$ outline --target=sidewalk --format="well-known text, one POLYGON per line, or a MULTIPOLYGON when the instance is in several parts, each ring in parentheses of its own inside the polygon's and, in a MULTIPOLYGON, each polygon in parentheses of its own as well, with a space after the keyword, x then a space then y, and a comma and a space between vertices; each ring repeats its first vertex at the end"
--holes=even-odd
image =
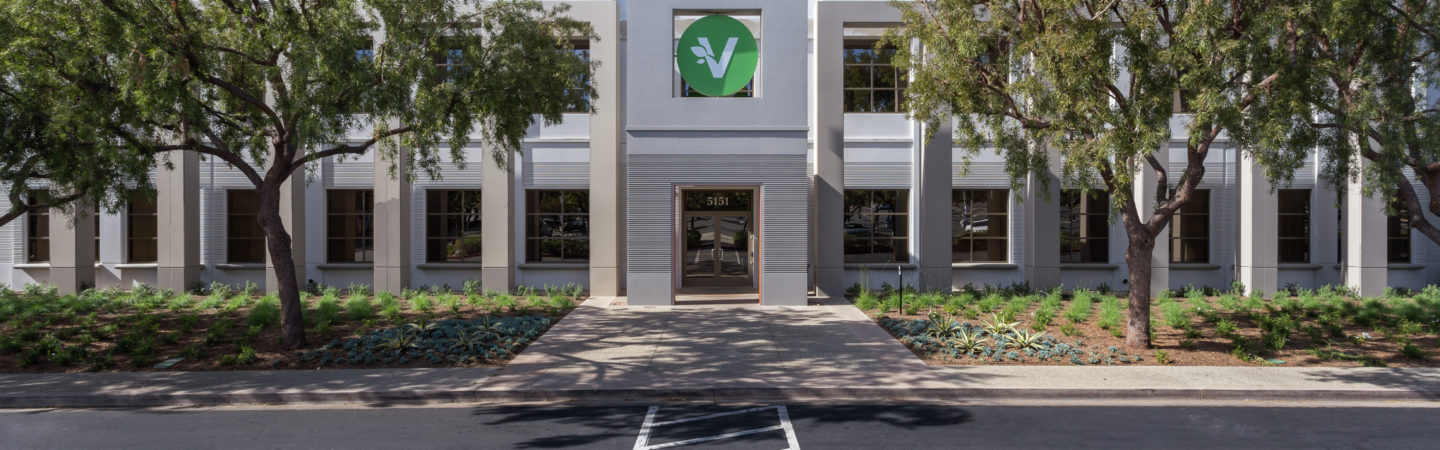
POLYGON ((604 401, 941 400, 1133 400, 1440 401, 1440 369, 1362 368, 1090 366, 926 366, 860 312, 846 305, 781 308, 739 307, 606 307, 594 300, 578 308, 504 368, 352 370, 0 375, 0 407, 127 407, 173 405, 336 403, 390 404, 489 401, 604 401))

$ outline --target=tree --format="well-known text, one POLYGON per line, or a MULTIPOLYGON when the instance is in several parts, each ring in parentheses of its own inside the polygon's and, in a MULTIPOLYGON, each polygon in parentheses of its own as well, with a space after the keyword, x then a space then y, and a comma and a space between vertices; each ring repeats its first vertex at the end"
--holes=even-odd
POLYGON ((1299 9, 1282 1, 1237 1, 1035 0, 1007 2, 976 0, 926 0, 893 3, 903 11, 903 25, 887 33, 887 41, 898 47, 897 65, 913 74, 906 100, 911 115, 932 124, 956 119, 955 140, 972 154, 991 144, 1003 155, 1014 188, 1019 189, 1028 173, 1045 174, 1053 151, 1062 158, 1061 180, 1072 186, 1107 190, 1128 238, 1125 256, 1129 272, 1127 347, 1148 348, 1151 260, 1155 245, 1176 211, 1190 200, 1206 172, 1203 163, 1222 134, 1258 159, 1296 158, 1289 131, 1302 127, 1290 115, 1299 103, 1293 90, 1281 89, 1296 81, 1287 71, 1296 37, 1290 22, 1299 9), (1157 152, 1169 152, 1177 95, 1182 95, 1193 116, 1183 125, 1188 133, 1185 168, 1173 178, 1157 152), (1144 181, 1148 171, 1154 184, 1154 199, 1136 199, 1135 184, 1144 181))
POLYGON ((1312 88, 1307 98, 1315 113, 1313 117, 1323 161, 1322 176, 1336 192, 1345 192, 1349 181, 1360 179, 1365 195, 1378 195, 1389 205, 1404 204, 1411 226, 1436 243, 1440 243, 1440 231, 1424 213, 1440 214, 1440 111, 1425 91, 1440 88, 1440 57, 1433 44, 1440 41, 1440 6, 1430 1, 1345 1, 1314 2, 1314 11, 1299 22, 1306 35, 1305 61, 1312 88), (1429 193, 1428 204, 1422 204, 1411 180, 1419 182, 1429 193))
POLYGON ((462 148, 478 130, 498 161, 507 158, 533 122, 557 123, 573 95, 594 95, 593 88, 582 83, 593 67, 575 54, 555 50, 568 47, 570 38, 591 34, 588 25, 564 17, 564 8, 546 9, 536 1, 466 2, 435 0, 234 1, 230 0, 14 0, 2 7, 25 39, 8 45, 21 46, 32 59, 15 62, 51 79, 64 81, 91 101, 134 107, 122 126, 110 129, 124 140, 153 148, 171 148, 195 152, 232 165, 254 185, 261 203, 258 218, 278 281, 285 346, 292 349, 306 344, 290 235, 284 226, 279 208, 282 184, 318 160, 376 152, 378 156, 438 177, 441 145, 448 143, 452 160, 464 163, 462 148), (344 144, 345 131, 373 125, 373 134, 364 142, 344 144))
POLYGON ((10 204, 10 209, 0 214, 0 227, 30 212, 47 208, 66 208, 78 205, 114 212, 129 198, 124 192, 150 190, 149 170, 155 166, 154 158, 107 134, 83 118, 68 115, 67 111, 76 99, 63 89, 13 71, 6 62, 12 60, 9 54, 0 54, 0 179, 10 204))

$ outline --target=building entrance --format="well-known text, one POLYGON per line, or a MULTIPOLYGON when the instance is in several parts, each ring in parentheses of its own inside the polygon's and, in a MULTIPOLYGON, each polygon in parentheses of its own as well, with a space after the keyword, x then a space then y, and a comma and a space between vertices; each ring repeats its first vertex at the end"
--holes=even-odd
POLYGON ((751 288, 753 284, 757 240, 755 240, 751 190, 688 190, 683 192, 683 211, 681 228, 683 247, 681 258, 682 288, 751 288))

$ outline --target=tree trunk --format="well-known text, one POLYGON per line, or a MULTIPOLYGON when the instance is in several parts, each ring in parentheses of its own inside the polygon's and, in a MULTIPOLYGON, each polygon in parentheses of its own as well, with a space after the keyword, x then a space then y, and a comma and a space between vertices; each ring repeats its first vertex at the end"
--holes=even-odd
POLYGON ((1129 272, 1129 284, 1126 339, 1126 347, 1133 349, 1150 349, 1150 289, 1152 270, 1152 256, 1155 243, 1155 239, 1146 233, 1126 230, 1129 238, 1125 256, 1129 272))
POLYGON ((283 223, 280 212, 280 185, 283 181, 268 180, 259 187, 260 208, 258 221, 265 234, 269 257, 276 273, 277 287, 282 311, 281 324, 285 349, 297 349, 307 345, 304 329, 303 310, 299 297, 298 285, 292 253, 292 240, 283 223))

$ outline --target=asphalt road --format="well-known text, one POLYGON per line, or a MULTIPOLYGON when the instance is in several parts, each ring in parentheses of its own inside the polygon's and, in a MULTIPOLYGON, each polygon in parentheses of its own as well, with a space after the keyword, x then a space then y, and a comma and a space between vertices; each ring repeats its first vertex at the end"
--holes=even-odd
POLYGON ((1378 408, 1139 406, 974 406, 889 404, 835 405, 715 405, 671 404, 658 406, 629 404, 621 405, 535 405, 456 407, 321 409, 268 408, 262 409, 55 410, 0 411, 0 448, 244 448, 348 448, 422 449, 437 448, 634 448, 643 435, 648 446, 690 441, 685 447, 782 449, 795 444, 802 448, 1276 448, 1436 448, 1440 442, 1440 409, 1391 407, 1378 408))

